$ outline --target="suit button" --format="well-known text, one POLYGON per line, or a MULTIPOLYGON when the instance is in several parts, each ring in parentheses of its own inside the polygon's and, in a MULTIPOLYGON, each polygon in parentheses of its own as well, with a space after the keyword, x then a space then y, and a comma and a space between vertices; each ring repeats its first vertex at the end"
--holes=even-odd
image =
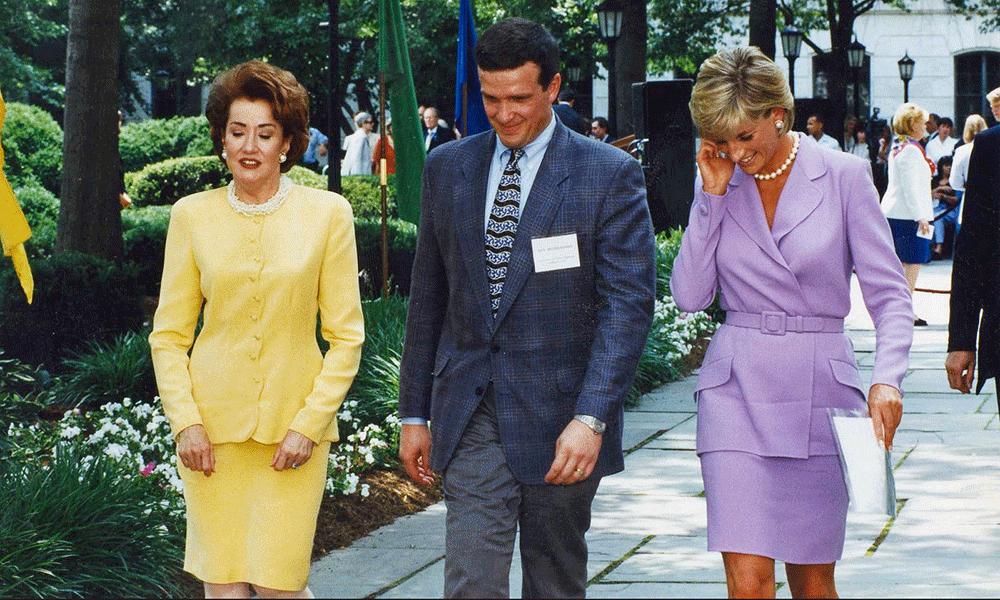
POLYGON ((252 321, 257 321, 258 319, 257 315, 251 315, 251 317, 250 317, 252 321))
POLYGON ((706 216, 709 214, 709 209, 707 205, 703 204, 701 204, 699 208, 699 211, 701 215, 706 216))
POLYGON ((259 377, 253 377, 253 383, 257 384, 261 383, 261 378, 259 377))
POLYGON ((483 395, 485 391, 483 387, 477 387, 475 391, 476 396, 481 396, 483 395))
POLYGON ((491 351, 494 353, 498 353, 502 350, 501 349, 499 345, 494 345, 491 347, 491 351))

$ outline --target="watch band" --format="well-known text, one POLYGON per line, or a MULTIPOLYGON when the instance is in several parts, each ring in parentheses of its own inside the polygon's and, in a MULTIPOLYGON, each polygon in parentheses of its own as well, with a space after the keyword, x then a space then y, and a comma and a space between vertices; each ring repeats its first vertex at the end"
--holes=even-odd
POLYGON ((593 431, 595 435, 602 435, 606 429, 606 424, 595 417, 588 415, 577 414, 573 418, 587 426, 593 431))

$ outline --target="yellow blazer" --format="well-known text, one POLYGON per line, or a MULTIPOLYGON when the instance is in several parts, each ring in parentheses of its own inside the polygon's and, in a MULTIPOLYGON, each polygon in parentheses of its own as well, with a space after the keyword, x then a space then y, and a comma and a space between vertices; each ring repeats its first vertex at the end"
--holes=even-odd
POLYGON ((161 401, 175 436, 188 426, 203 424, 212 443, 241 442, 251 439, 264 444, 280 443, 290 428, 317 442, 339 440, 335 416, 357 373, 364 336, 352 210, 343 196, 295 185, 275 213, 250 217, 236 212, 229 204, 224 187, 184 197, 173 206, 167 238, 160 299, 149 340, 161 401), (331 345, 324 358, 316 341, 317 313, 320 317, 322 335, 331 345), (204 304, 203 325, 195 340, 195 329, 204 304))

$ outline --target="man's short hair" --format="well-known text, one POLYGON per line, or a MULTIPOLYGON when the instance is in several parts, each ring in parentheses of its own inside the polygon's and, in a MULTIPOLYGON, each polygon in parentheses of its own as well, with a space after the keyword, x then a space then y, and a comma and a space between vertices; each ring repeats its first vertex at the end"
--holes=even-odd
POLYGON ((597 116, 599 117, 593 117, 592 122, 596 122, 598 126, 606 130, 610 129, 609 128, 609 121, 604 117, 597 116))
POLYGON ((364 123, 369 121, 373 121, 372 115, 366 112, 360 112, 354 117, 355 124, 360 128, 364 123))
POLYGON ((529 20, 517 17, 511 17, 503 20, 488 28, 479 39, 475 51, 476 60, 479 68, 485 71, 495 71, 516 69, 529 62, 533 62, 540 67, 539 83, 543 88, 549 85, 559 70, 559 49, 556 40, 546 28, 539 24, 529 20))
POLYGON ((954 129, 954 125, 953 120, 947 117, 942 117, 937 120, 939 125, 944 125, 948 127, 954 129))
POLYGON ((991 104, 1000 101, 1000 87, 999 87, 987 93, 986 97, 987 101, 991 104))
POLYGON ((559 92, 558 99, 561 102, 575 102, 576 98, 575 92, 569 88, 564 88, 559 92))
POLYGON ((825 120, 823 116, 819 113, 811 113, 808 118, 810 118, 814 119, 821 124, 825 124, 825 120))

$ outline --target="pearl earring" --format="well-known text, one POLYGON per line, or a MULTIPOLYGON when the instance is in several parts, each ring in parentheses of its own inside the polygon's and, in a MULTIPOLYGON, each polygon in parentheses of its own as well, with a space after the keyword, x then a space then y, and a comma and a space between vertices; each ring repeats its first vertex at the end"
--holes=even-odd
POLYGON ((775 127, 779 130, 783 128, 784 126, 784 122, 781 120, 779 120, 775 122, 775 127))
POLYGON ((279 161, 280 163, 284 163, 287 161, 287 157, 286 154, 283 153, 279 155, 279 161))
POLYGON ((226 151, 224 149, 221 153, 221 157, 223 160, 227 160, 228 159, 228 155, 226 151))

